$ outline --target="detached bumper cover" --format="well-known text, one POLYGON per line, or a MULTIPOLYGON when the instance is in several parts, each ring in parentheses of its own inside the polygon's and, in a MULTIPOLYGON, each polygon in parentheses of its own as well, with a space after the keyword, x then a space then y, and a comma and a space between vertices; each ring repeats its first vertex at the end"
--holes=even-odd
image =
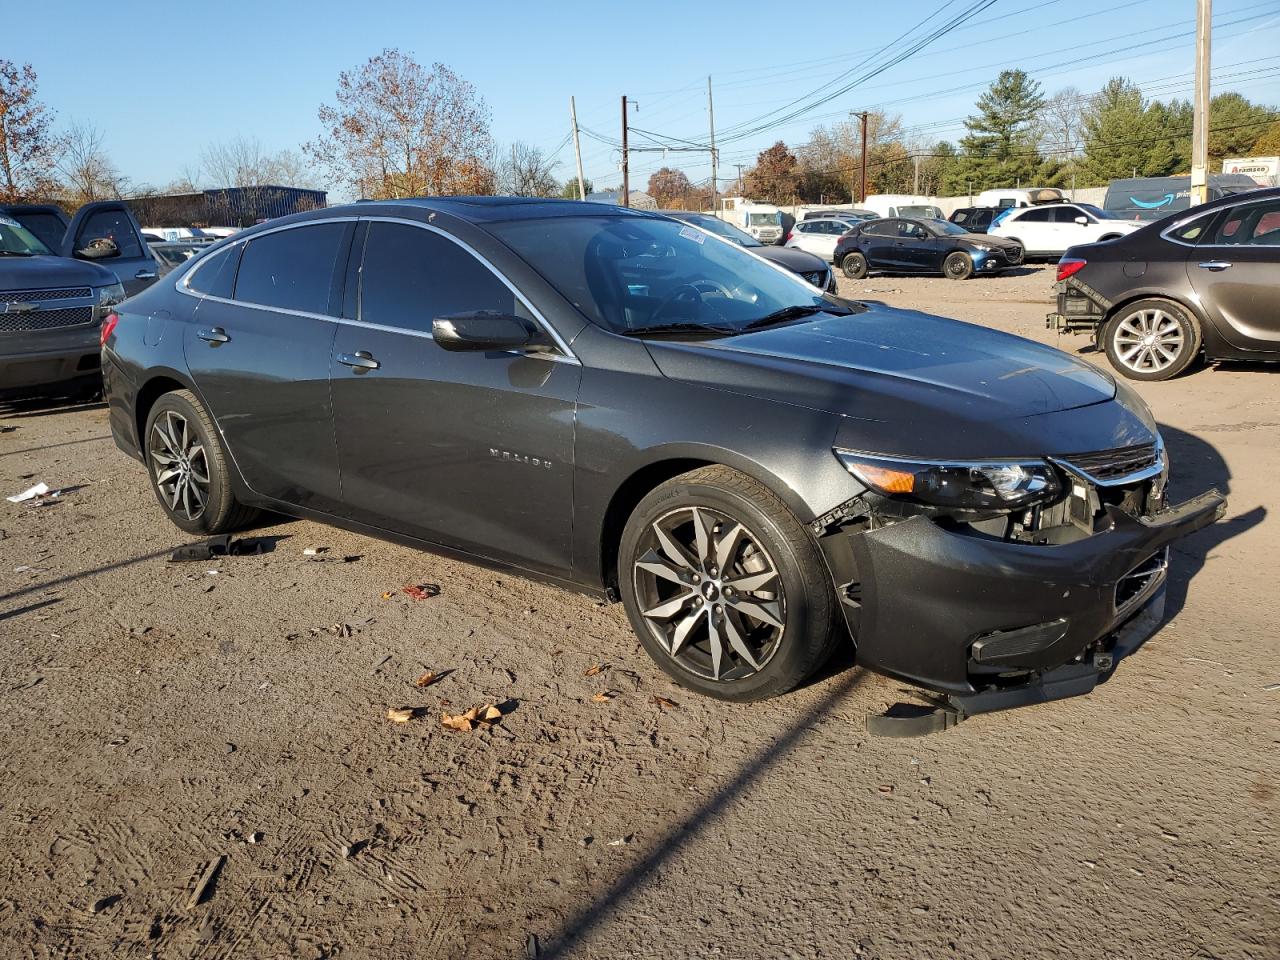
POLYGON ((857 600, 845 599, 846 611, 857 638, 859 661, 869 667, 946 694, 964 711, 974 713, 1086 693, 1110 672, 1116 660, 1135 650, 1158 628, 1163 611, 1164 557, 1169 544, 1219 519, 1227 507, 1223 495, 1214 490, 1151 517, 1136 517, 1108 506, 1108 528, 1080 541, 1058 545, 1032 545, 949 531, 919 516, 850 537, 859 577, 857 600))

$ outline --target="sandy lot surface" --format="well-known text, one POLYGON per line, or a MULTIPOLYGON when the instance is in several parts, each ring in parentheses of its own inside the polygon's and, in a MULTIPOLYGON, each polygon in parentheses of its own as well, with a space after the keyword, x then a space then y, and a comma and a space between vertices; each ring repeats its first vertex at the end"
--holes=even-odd
MULTIPOLYGON (((868 738, 865 715, 901 698, 899 686, 839 658, 821 679, 778 701, 741 707, 703 700, 673 686, 643 655, 619 607, 306 522, 270 521, 254 533, 274 539, 272 553, 205 564, 167 564, 167 552, 188 539, 162 518, 139 466, 113 449, 102 407, 22 407, 1 413, 0 491, 9 495, 41 479, 69 491, 52 507, 0 504, 0 730, 0 957, 408 957, 973 958, 1280 958, 1280 677, 1276 559, 1280 465, 1280 393, 1270 368, 1230 366, 1140 388, 1167 432, 1178 500, 1216 484, 1231 494, 1227 519, 1177 546, 1167 625, 1092 696, 968 721, 946 733, 912 741, 868 738), (442 729, 438 713, 500 703, 501 723, 471 734, 442 729), (440 596, 419 602, 384 590, 438 583, 440 596), (420 707, 425 716, 400 726, 385 719, 388 707, 420 707), (353 562, 312 562, 302 551, 318 545, 353 562), (451 673, 425 690, 413 685, 423 670, 451 673)), ((1045 340, 1051 267, 964 283, 895 277, 843 283, 846 295, 948 314, 1045 340)))

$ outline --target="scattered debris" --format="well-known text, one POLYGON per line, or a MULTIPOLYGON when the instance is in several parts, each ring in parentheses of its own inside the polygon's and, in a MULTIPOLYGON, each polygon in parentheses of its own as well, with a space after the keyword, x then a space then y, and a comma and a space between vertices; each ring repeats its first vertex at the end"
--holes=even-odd
POLYGON ((329 547, 308 547, 303 550, 303 555, 309 557, 314 557, 322 555, 329 551, 329 547))
POLYGON ((599 703, 606 703, 612 700, 615 695, 611 692, 598 692, 591 697, 592 702, 599 703))
POLYGON ((392 659, 390 654, 386 654, 373 663, 370 670, 370 674, 376 674, 382 666, 392 659))
POLYGON ((381 599, 385 601, 391 599, 394 595, 395 591, 384 591, 381 595, 381 599))
POLYGON ((882 784, 878 786, 879 792, 883 795, 892 795, 896 787, 890 784, 882 784))
POLYGON ((651 698, 651 702, 664 710, 675 709, 679 707, 678 703, 662 696, 655 695, 651 698))
POLYGON ((416 678, 414 682, 416 687, 424 688, 437 683, 453 671, 445 670, 438 674, 432 671, 427 671, 416 678))
POLYGON ((1280 690, 1280 683, 1273 683, 1263 687, 1264 692, 1272 692, 1280 690))
POLYGON ((205 898, 225 860, 225 855, 219 855, 207 864, 186 904, 186 909, 190 911, 200 904, 205 898))
POLYGON ((608 846, 613 846, 613 847, 629 845, 634 837, 634 834, 628 834, 608 842, 608 846))
POLYGON ((274 542, 272 538, 263 537, 233 539, 229 533, 208 538, 198 543, 185 545, 174 550, 169 557, 169 562, 187 562, 191 561, 206 562, 217 557, 232 556, 258 555, 271 552, 274 542))
POLYGON ((0 425, 0 433, 8 433, 16 431, 18 428, 18 426, 12 425, 0 425))
POLYGON ((343 845, 340 849, 341 856, 345 859, 350 859, 368 845, 369 840, 355 840, 343 845))
POLYGON ((263 833, 259 831, 254 831, 246 838, 246 842, 253 845, 259 844, 263 841, 264 837, 263 833))
POLYGON ((461 732, 468 732, 480 726, 492 724, 501 718, 502 714, 500 709, 490 704, 480 707, 474 707, 461 714, 453 715, 446 713, 442 714, 442 725, 446 728, 461 732))
POLYGON ((101 898, 95 901, 90 907, 91 914, 99 914, 112 907, 122 899, 122 894, 113 894, 101 898))
POLYGON ((583 674, 584 677, 592 677, 596 676, 606 669, 606 665, 597 663, 585 670, 583 674))
POLYGON ((33 502, 33 505, 42 505, 53 501, 61 496, 62 490, 52 490, 45 482, 40 482, 20 493, 6 498, 9 502, 14 503, 33 502))
POLYGON ((526 960, 538 960, 540 955, 539 942, 536 934, 530 933, 527 938, 525 948, 526 960))
POLYGON ((236 745, 230 742, 226 742, 224 745, 224 753, 229 755, 237 751, 236 745))
POLYGON ((429 583, 419 585, 408 585, 401 588, 401 592, 412 599, 419 601, 433 598, 440 595, 441 591, 437 584, 429 583))
POLYGON ((388 708, 386 715, 387 719, 395 723, 407 723, 413 719, 416 712, 414 708, 388 708))

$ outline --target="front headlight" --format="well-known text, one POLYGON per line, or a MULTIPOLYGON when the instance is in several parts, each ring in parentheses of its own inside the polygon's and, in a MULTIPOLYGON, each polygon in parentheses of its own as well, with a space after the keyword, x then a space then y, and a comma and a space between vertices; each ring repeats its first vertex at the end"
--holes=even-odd
POLYGON ((108 307, 116 305, 124 301, 126 297, 126 293, 122 283, 118 282, 98 288, 98 306, 103 307, 108 307))
POLYGON ((993 252, 997 249, 993 246, 976 242, 971 245, 977 250, 985 252, 993 252))
POLYGON ((904 498, 939 507, 974 511, 1013 510, 1054 499, 1061 492, 1061 482, 1055 469, 1043 460, 1022 460, 928 461, 886 457, 836 449, 835 454, 849 471, 865 484, 884 496, 904 498))

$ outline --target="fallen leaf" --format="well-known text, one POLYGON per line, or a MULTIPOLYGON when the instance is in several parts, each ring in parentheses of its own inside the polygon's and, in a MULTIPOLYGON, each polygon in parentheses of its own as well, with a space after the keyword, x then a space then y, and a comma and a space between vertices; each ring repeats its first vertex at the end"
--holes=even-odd
POLYGON ((502 715, 501 710, 493 705, 488 704, 478 707, 473 707, 462 713, 454 715, 446 713, 442 714, 442 725, 448 728, 463 732, 471 731, 480 725, 488 725, 500 719, 502 715))
POLYGON ((415 712, 413 708, 388 708, 386 715, 388 720, 397 723, 408 723, 413 717, 415 712))
POLYGON ((592 701, 598 703, 606 703, 613 699, 614 695, 607 692, 598 692, 591 697, 592 701))
POLYGON ((385 601, 391 599, 394 595, 394 591, 385 591, 381 594, 381 598, 385 601))
POLYGON ((584 671, 583 677, 593 677, 602 672, 605 668, 603 664, 596 664, 584 671))
POLYGON ((465 714, 457 715, 452 715, 445 713, 442 716, 442 725, 447 728, 462 732, 467 732, 473 729, 473 724, 472 719, 465 714))
POLYGON ((652 698, 651 702, 663 709, 673 709, 678 708, 678 703, 664 697, 655 694, 652 698))
POLYGON ((429 686, 438 679, 437 675, 431 671, 426 671, 415 680, 415 685, 420 688, 429 686))
POLYGON ((501 718, 502 714, 500 710, 495 705, 488 705, 481 711, 480 719, 486 722, 493 722, 501 718))

